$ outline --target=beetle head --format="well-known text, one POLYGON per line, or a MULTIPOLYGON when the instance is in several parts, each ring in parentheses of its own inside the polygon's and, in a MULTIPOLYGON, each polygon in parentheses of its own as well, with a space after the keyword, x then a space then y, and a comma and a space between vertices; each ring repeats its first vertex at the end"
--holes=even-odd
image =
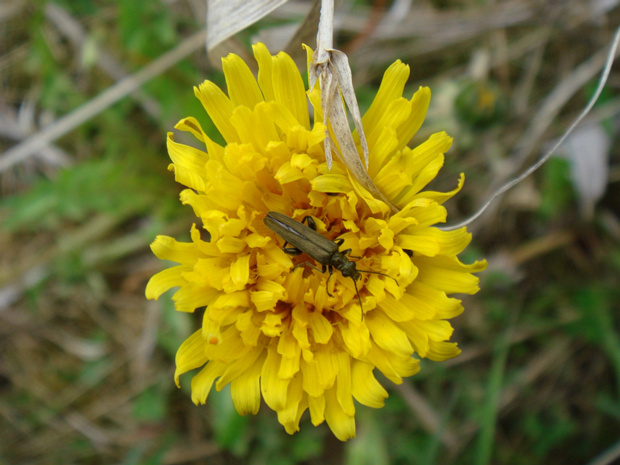
POLYGON ((344 277, 351 277, 354 281, 358 280, 361 276, 359 272, 356 268, 356 263, 348 260, 344 255, 339 255, 332 261, 332 265, 341 272, 344 277))

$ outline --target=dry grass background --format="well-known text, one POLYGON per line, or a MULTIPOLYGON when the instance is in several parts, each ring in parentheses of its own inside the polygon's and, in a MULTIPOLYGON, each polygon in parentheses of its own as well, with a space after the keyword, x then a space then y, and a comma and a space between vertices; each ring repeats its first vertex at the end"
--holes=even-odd
MULTIPOLYGON (((422 373, 398 387, 384 381, 391 394, 384 410, 358 409, 358 439, 341 445, 324 426, 313 428, 306 419, 297 436, 287 437, 268 408, 252 419, 236 415, 226 392, 213 394, 207 407, 194 407, 185 388, 177 390, 172 382, 175 349, 198 324, 200 317, 175 313, 167 296, 154 303, 144 300, 145 281, 162 267, 147 247, 157 233, 184 239, 194 218, 177 201, 179 189, 166 169, 165 133, 181 116, 201 114, 191 88, 206 78, 223 83, 222 74, 207 60, 199 33, 204 26, 205 4, 198 0, 81 2, 5 0, 0 6, 0 151, 0 305, 0 463, 21 464, 351 463, 475 464, 605 464, 620 460, 620 344, 617 332, 620 288, 620 158, 618 139, 620 73, 616 64, 604 95, 588 122, 601 129, 609 148, 599 165, 610 172, 585 179, 602 187, 603 195, 588 202, 565 160, 557 158, 509 193, 471 227, 476 236, 464 259, 489 258, 490 268, 482 277, 482 292, 465 300, 466 312, 453 322, 463 355, 445 364, 423 363, 422 373), (13 158, 16 147, 43 135, 81 106, 101 102, 103 111, 79 115, 68 134, 40 142, 36 150, 13 158), (135 82, 124 80, 129 74, 139 78, 136 91, 112 105, 101 94, 135 82)), ((549 0, 474 1, 427 0, 414 2, 406 16, 394 14, 396 2, 340 2, 336 45, 349 53, 362 107, 368 105, 386 67, 397 58, 412 65, 410 92, 422 84, 432 86, 433 100, 428 119, 414 143, 433 132, 445 129, 456 138, 436 187, 452 187, 461 171, 466 173, 465 189, 449 206, 453 223, 475 210, 498 184, 531 163, 571 122, 590 96, 620 15, 617 0, 549 0)), ((290 2, 227 45, 246 54, 253 36, 269 37, 275 27, 300 21, 309 3, 290 2)), ((589 144, 582 156, 591 161, 596 148, 589 144)))

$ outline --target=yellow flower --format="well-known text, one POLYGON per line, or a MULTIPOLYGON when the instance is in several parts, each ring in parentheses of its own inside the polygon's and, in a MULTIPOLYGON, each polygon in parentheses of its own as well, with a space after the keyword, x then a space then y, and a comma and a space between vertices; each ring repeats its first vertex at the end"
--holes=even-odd
POLYGON ((227 144, 223 147, 211 140, 194 117, 183 118, 175 128, 190 133, 203 143, 206 151, 175 142, 172 133, 168 133, 168 148, 176 181, 188 187, 180 196, 182 202, 191 206, 211 239, 202 239, 199 226, 193 225, 189 244, 159 235, 151 246, 156 257, 180 264, 154 275, 146 287, 146 298, 155 299, 170 288, 179 287, 173 298, 177 310, 189 313, 205 306, 202 328, 189 337, 177 351, 175 380, 178 386, 180 374, 202 367, 191 381, 192 401, 204 404, 214 382, 217 390, 230 383, 232 399, 239 414, 258 413, 262 397, 289 434, 298 431, 301 415, 308 409, 314 426, 325 421, 341 441, 355 436, 355 402, 374 408, 383 406, 387 393, 374 377, 375 368, 396 384, 419 371, 419 357, 442 362, 461 353, 456 344, 449 341, 453 330, 448 320, 462 313, 461 301, 447 295, 478 292, 478 279, 471 274, 485 269, 485 261, 466 266, 456 258, 472 239, 465 228, 447 233, 432 226, 447 219, 443 203, 459 191, 463 181, 451 192, 420 191, 437 175, 452 140, 446 133, 437 133, 415 148, 405 146, 422 124, 430 99, 430 90, 422 86, 410 100, 401 97, 410 69, 398 60, 386 72, 376 98, 363 118, 370 154, 369 173, 377 186, 399 209, 398 213, 363 189, 338 160, 328 170, 323 147, 326 129, 322 122, 319 88, 306 92, 301 75, 287 54, 271 55, 262 43, 253 48, 259 67, 257 80, 240 57, 232 54, 222 61, 229 95, 207 80, 194 91, 227 144), (341 250, 351 248, 359 269, 378 271, 396 279, 365 273, 358 283, 364 315, 352 280, 335 271, 326 290, 327 274, 296 264, 314 260, 304 255, 293 257, 282 251, 283 240, 264 225, 263 219, 268 211, 281 212, 299 221, 308 214, 314 218, 323 237, 344 239, 341 250), (314 107, 315 123, 310 122, 307 99, 314 107))

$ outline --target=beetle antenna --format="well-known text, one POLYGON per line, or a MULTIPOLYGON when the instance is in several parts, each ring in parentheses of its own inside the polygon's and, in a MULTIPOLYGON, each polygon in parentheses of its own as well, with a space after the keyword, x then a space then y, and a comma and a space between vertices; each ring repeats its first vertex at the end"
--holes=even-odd
POLYGON ((356 284, 356 280, 354 279, 353 278, 354 285, 360 304, 362 320, 363 322, 364 316, 364 312, 361 300, 361 297, 359 293, 358 288, 356 284))
POLYGON ((367 270, 357 270, 358 272, 362 272, 380 275, 388 277, 394 280, 397 285, 399 285, 397 280, 391 276, 384 273, 375 271, 367 270))

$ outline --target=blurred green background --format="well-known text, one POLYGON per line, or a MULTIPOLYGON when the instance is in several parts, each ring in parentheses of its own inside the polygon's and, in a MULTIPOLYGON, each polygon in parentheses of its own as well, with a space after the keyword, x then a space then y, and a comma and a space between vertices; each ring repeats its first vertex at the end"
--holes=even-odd
MULTIPOLYGON (((182 116, 197 116, 217 139, 191 88, 207 78, 223 85, 217 57, 208 59, 203 43, 191 38, 204 28, 205 4, 202 0, 130 1, 62 1, 6 0, 0 4, 0 152, 17 147, 127 77, 145 69, 175 47, 186 46, 165 70, 153 71, 139 90, 80 122, 69 133, 16 160, 0 155, 0 463, 14 464, 374 464, 605 464, 620 460, 620 343, 618 334, 620 291, 620 158, 618 137, 620 72, 618 64, 586 127, 536 174, 515 187, 470 227, 475 237, 463 260, 489 259, 477 296, 465 298, 465 314, 452 321, 463 355, 446 363, 422 362, 422 372, 398 387, 382 380, 391 395, 381 411, 357 406, 358 438, 342 444, 323 425, 315 429, 305 416, 298 434, 289 437, 265 405, 256 417, 241 417, 234 411, 228 391, 213 392, 206 407, 191 404, 187 377, 178 391, 172 380, 176 348, 200 323, 200 315, 175 314, 168 294, 156 302, 146 302, 143 289, 150 276, 166 266, 151 255, 148 245, 158 233, 186 240, 194 218, 190 208, 180 205, 165 146, 165 135, 182 116)), ((620 15, 618 1, 426 1, 340 2, 336 46, 349 53, 361 107, 367 108, 388 65, 399 58, 412 66, 407 98, 420 85, 429 85, 434 93, 427 121, 412 143, 416 145, 433 132, 446 130, 456 139, 433 189, 452 189, 461 171, 466 173, 466 187, 448 204, 451 224, 471 214, 501 183, 530 164, 561 135, 591 96, 620 15)), ((227 43, 226 49, 248 54, 251 42, 301 21, 310 2, 290 2, 227 43)))

